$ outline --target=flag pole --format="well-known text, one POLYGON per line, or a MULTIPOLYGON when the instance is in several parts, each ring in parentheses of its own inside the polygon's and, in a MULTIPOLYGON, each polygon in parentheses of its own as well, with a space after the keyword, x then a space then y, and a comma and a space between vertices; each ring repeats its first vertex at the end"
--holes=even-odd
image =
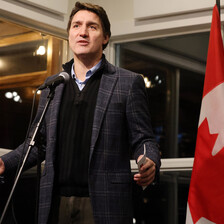
POLYGON ((220 0, 216 0, 216 4, 218 8, 219 16, 220 14, 220 0))

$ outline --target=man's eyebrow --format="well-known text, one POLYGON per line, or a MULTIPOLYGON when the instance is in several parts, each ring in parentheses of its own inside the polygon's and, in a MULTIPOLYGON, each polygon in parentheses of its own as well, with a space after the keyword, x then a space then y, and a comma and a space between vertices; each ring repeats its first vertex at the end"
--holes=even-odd
POLYGON ((74 21, 70 24, 80 24, 82 22, 78 20, 76 21, 74 21))
MULTIPOLYGON (((96 22, 92 21, 87 21, 87 25, 93 25, 100 26, 100 24, 96 22)), ((83 22, 79 20, 75 21, 74 21, 70 24, 82 24, 83 22)))
POLYGON ((95 25, 99 26, 99 23, 91 21, 86 23, 89 25, 95 25))

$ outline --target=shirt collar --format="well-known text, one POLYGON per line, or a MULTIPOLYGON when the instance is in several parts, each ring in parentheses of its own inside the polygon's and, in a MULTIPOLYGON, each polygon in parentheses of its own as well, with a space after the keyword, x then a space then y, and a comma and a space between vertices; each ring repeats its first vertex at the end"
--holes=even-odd
POLYGON ((72 64, 71 71, 72 78, 76 80, 76 82, 81 83, 86 83, 91 76, 99 69, 102 63, 102 58, 99 63, 94 66, 88 71, 87 71, 86 75, 86 79, 84 81, 80 81, 76 76, 74 70, 74 63, 72 64))

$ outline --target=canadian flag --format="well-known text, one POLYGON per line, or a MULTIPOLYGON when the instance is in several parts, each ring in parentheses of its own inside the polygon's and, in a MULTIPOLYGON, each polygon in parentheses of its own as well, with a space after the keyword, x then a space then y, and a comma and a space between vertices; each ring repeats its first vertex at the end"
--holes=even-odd
POLYGON ((224 52, 221 31, 220 19, 217 6, 215 5, 213 9, 213 13, 212 20, 209 43, 206 69, 202 102, 197 137, 195 156, 188 198, 186 221, 186 224, 224 224, 224 142, 224 52))

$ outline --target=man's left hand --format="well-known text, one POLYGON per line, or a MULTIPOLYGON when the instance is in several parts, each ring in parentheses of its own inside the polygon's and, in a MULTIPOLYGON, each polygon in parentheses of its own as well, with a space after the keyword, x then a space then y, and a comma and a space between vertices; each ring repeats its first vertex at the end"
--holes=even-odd
MULTIPOLYGON (((140 168, 139 173, 138 173, 134 175, 134 179, 138 185, 143 186, 147 186, 153 182, 155 178, 156 170, 156 165, 153 161, 146 157, 146 163, 140 168)), ((143 155, 139 156, 138 161, 141 159, 142 156, 143 155)))

